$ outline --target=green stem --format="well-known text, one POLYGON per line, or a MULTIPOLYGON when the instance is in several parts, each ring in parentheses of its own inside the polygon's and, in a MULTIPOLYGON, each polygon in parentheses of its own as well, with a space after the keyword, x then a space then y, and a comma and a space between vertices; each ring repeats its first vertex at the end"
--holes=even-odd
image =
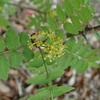
MULTIPOLYGON (((48 85, 50 86, 51 84, 50 85, 50 80, 48 71, 44 58, 43 53, 40 47, 39 48, 43 61, 44 65, 46 71, 47 77, 49 81, 48 85)), ((53 95, 51 89, 50 92, 51 98, 49 98, 49 100, 53 100, 53 95)))
POLYGON ((18 47, 18 48, 5 51, 1 52, 0 51, 0 55, 3 54, 9 53, 14 51, 22 49, 28 47, 26 46, 21 46, 23 47, 18 47))
POLYGON ((44 58, 41 48, 39 46, 39 48, 43 61, 46 72, 48 78, 49 76, 49 75, 46 64, 44 58))

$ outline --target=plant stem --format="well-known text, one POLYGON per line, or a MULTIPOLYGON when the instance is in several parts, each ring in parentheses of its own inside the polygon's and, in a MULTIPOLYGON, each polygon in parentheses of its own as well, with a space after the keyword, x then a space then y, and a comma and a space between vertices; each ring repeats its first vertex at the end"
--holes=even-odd
POLYGON ((3 54, 9 53, 14 51, 22 49, 28 47, 26 46, 21 46, 23 47, 18 47, 18 48, 5 51, 1 52, 0 51, 0 55, 3 54))
MULTIPOLYGON (((46 64, 44 58, 43 53, 40 47, 39 48, 43 61, 44 65, 46 71, 47 77, 49 81, 48 85, 50 86, 50 82, 49 75, 46 64)), ((54 100, 53 97, 51 89, 50 92, 51 98, 48 99, 50 100, 54 100)))
POLYGON ((39 46, 39 48, 43 61, 46 72, 48 78, 49 76, 49 75, 46 64, 44 58, 41 48, 39 46))

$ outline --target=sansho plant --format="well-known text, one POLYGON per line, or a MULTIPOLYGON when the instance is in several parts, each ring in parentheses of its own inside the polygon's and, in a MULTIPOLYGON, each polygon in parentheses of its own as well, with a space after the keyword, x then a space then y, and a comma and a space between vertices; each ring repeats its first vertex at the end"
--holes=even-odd
MULTIPOLYGON (((52 84, 52 80, 62 76, 64 73, 64 69, 68 68, 70 65, 70 69, 76 69, 76 73, 84 73, 88 67, 92 67, 99 68, 99 66, 96 61, 100 60, 100 56, 95 56, 99 49, 90 50, 88 49, 92 46, 89 44, 83 46, 84 38, 80 39, 77 43, 74 37, 74 36, 85 34, 85 30, 83 33, 82 23, 89 24, 89 19, 93 19, 94 10, 92 6, 86 1, 88 0, 65 0, 62 2, 62 6, 57 5, 56 9, 51 10, 51 7, 50 0, 43 0, 45 1, 42 5, 38 6, 37 12, 41 11, 40 12, 35 14, 35 17, 30 17, 31 21, 28 25, 28 27, 35 26, 36 30, 40 31, 36 31, 34 35, 30 36, 28 36, 25 32, 21 32, 19 36, 16 33, 12 28, 8 28, 5 36, 5 40, 0 37, 0 77, 5 80, 8 78, 9 70, 11 65, 14 69, 19 67, 22 60, 26 60, 28 62, 24 64, 28 66, 30 66, 26 69, 33 71, 31 73, 37 75, 27 80, 28 83, 44 84, 45 87, 41 88, 42 89, 37 90, 38 94, 32 96, 27 99, 28 100, 41 100, 46 98, 49 100, 54 100, 54 96, 55 97, 59 96, 74 89, 74 87, 60 86, 54 85, 52 84), (39 48, 38 49, 37 53, 33 51, 33 47, 39 48), (22 50, 22 54, 17 50, 22 50), (8 55, 10 56, 5 56, 6 53, 10 54, 8 55), (71 33, 71 37, 67 34, 71 33), (3 49, 7 48, 8 50, 6 51, 3 49)), ((37 5, 41 3, 40 1, 42 0, 35 0, 33 4, 37 5)), ((62 99, 65 100, 73 100, 71 99, 62 99)), ((10 4, 9 1, 8 4, 10 4)))

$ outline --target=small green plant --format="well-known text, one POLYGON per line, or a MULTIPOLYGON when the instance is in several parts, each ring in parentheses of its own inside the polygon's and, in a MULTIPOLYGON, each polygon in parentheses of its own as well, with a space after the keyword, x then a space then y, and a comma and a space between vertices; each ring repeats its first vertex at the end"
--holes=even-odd
MULTIPOLYGON (((28 62, 24 64, 27 66, 30 66, 26 69, 33 71, 31 73, 37 75, 27 80, 28 83, 45 84, 45 87, 42 88, 38 90, 38 94, 32 96, 27 99, 28 100, 41 100, 46 98, 49 100, 53 100, 55 96, 56 97, 61 95, 74 89, 74 87, 60 86, 54 85, 52 84, 52 80, 56 79, 64 74, 64 69, 68 68, 70 65, 70 69, 72 69, 76 68, 76 72, 79 73, 84 73, 88 67, 92 67, 99 68, 99 65, 95 62, 99 60, 100 60, 100 56, 95 56, 95 55, 99 50, 100 49, 96 49, 88 51, 91 46, 90 44, 83 46, 84 38, 83 38, 77 42, 74 36, 78 35, 80 31, 83 32, 82 30, 83 30, 81 23, 84 23, 89 24, 89 19, 92 19, 93 17, 94 10, 92 6, 86 1, 88 0, 64 0, 62 3, 62 7, 58 5, 57 5, 56 9, 52 10, 51 7, 50 0, 44 0, 44 4, 39 6, 37 12, 41 9, 41 13, 36 13, 34 18, 32 17, 29 18, 33 21, 28 24, 28 28, 35 24, 35 29, 38 30, 34 35, 30 36, 28 36, 25 32, 21 32, 19 36, 16 33, 12 28, 8 28, 7 32, 6 33, 5 39, 0 38, 0 76, 1 78, 6 80, 8 77, 10 65, 14 68, 18 68, 19 67, 22 60, 26 60, 28 62), (39 48, 38 49, 37 53, 33 51, 33 47, 39 48), (73 34, 70 38, 68 34, 65 33, 67 32, 73 34), (5 53, 9 53, 9 57, 6 57, 5 53), (68 40, 69 41, 65 41, 66 38, 69 38, 68 40), (7 48, 8 50, 6 51, 3 49, 7 48), (22 53, 19 52, 19 50, 22 50, 22 53), (61 26, 63 26, 62 30, 61 26), (70 22, 67 21, 70 20, 70 22)), ((34 0, 34 4, 39 5, 41 0, 34 0)), ((73 100, 71 99, 65 99, 68 100, 73 100)), ((4 4, 5 2, 1 0, 4 4)))

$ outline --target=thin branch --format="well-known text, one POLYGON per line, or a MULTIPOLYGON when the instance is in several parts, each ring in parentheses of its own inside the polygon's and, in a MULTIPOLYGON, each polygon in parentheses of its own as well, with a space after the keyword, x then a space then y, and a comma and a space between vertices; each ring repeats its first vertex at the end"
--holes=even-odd
POLYGON ((46 64, 44 58, 41 48, 39 46, 39 48, 41 55, 44 65, 46 72, 48 78, 49 76, 49 75, 46 64))
POLYGON ((18 8, 29 9, 41 14, 46 14, 42 12, 41 11, 36 9, 37 8, 26 6, 21 4, 9 3, 8 4, 10 5, 18 7, 18 8))
POLYGON ((2 54, 6 54, 14 51, 26 48, 28 46, 22 46, 14 49, 8 50, 1 52, 0 51, 0 56, 2 54))
POLYGON ((100 31, 100 25, 90 28, 86 28, 82 31, 79 32, 79 34, 75 34, 75 35, 68 33, 67 36, 69 38, 73 36, 84 35, 82 34, 86 35, 89 34, 93 34, 99 31, 100 31))

